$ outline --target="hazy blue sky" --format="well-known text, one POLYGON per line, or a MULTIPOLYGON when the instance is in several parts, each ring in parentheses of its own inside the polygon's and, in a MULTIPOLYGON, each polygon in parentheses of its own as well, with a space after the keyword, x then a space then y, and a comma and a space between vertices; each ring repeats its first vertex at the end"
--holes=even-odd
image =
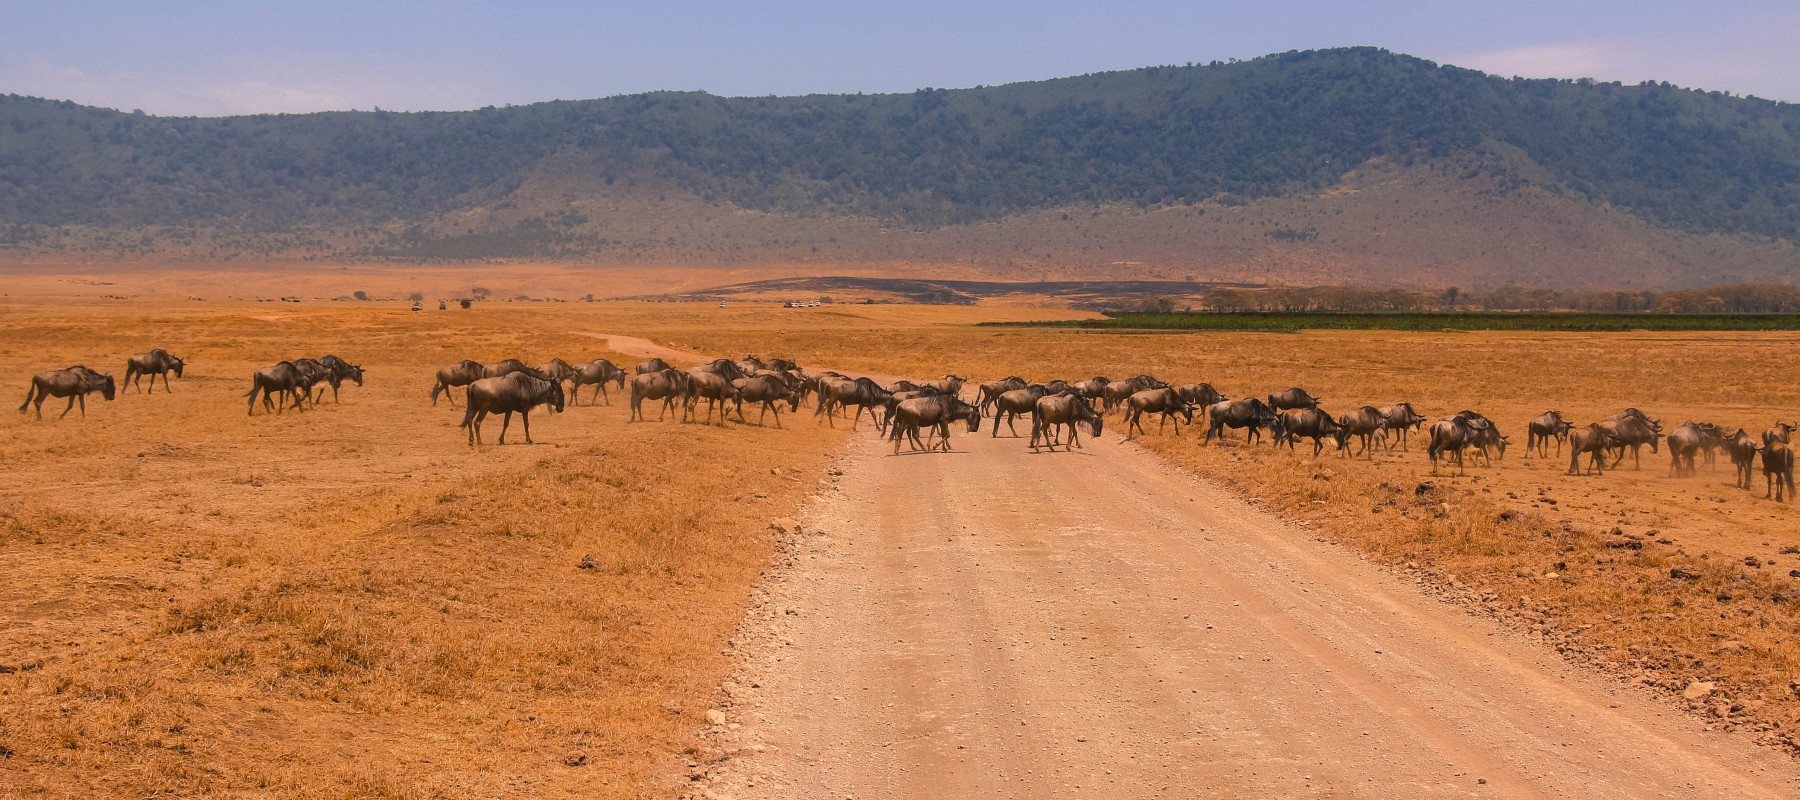
POLYGON ((398 110, 453 109, 668 89, 696 89, 731 95, 909 91, 921 87, 965 87, 1152 65, 1254 57, 1294 49, 1370 45, 1501 74, 1639 81, 1648 79, 1800 102, 1800 3, 1753 0, 1678 3, 1643 0, 1477 2, 1327 2, 1323 0, 1101 2, 804 2, 336 2, 0 2, 0 91, 162 114, 223 114, 381 107, 398 110))

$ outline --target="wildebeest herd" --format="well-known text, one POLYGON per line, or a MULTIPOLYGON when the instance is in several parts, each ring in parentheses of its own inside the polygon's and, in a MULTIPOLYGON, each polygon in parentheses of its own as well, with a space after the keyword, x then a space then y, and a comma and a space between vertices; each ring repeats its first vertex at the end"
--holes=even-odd
MULTIPOLYGON (((502 414, 501 444, 516 412, 530 443, 529 412, 544 405, 559 413, 590 385, 589 403, 610 402, 607 383, 629 391, 630 420, 645 421, 644 401, 658 402, 658 421, 677 411, 682 422, 694 420, 704 401, 703 423, 724 425, 731 413, 746 425, 745 402, 759 408, 758 425, 810 401, 814 416, 830 426, 845 415, 856 429, 865 413, 898 454, 904 442, 913 452, 949 451, 952 426, 959 422, 972 434, 991 416, 993 437, 1004 423, 1015 437, 1019 417, 1030 417, 1030 451, 1079 448, 1081 427, 1100 437, 1107 414, 1120 413, 1128 440, 1145 432, 1144 415, 1156 415, 1157 431, 1205 422, 1204 444, 1239 429, 1253 445, 1267 434, 1273 447, 1310 440, 1314 458, 1330 443, 1342 457, 1373 457, 1376 448, 1408 450, 1408 433, 1423 430, 1434 474, 1444 460, 1465 471, 1465 453, 1487 463, 1504 455, 1510 440, 1488 417, 1468 409, 1429 423, 1406 401, 1380 407, 1364 405, 1336 417, 1320 408, 1321 399, 1297 387, 1260 397, 1229 398, 1206 382, 1174 386, 1147 374, 1116 381, 1100 376, 1074 383, 1058 380, 1034 384, 1014 376, 975 385, 975 403, 963 400, 966 379, 951 374, 934 381, 881 383, 830 371, 809 374, 789 359, 721 358, 683 371, 658 358, 637 364, 630 373, 603 357, 576 366, 557 358, 535 368, 513 358, 486 365, 470 359, 438 369, 430 394, 433 406, 442 394, 455 406, 454 388, 464 390, 464 421, 470 445, 482 444, 481 424, 488 415, 502 414)), ((1765 496, 1792 502, 1794 491, 1793 423, 1779 422, 1756 436, 1709 422, 1687 422, 1666 433, 1660 422, 1633 407, 1579 428, 1553 409, 1527 422, 1526 458, 1569 450, 1569 475, 1601 474, 1630 456, 1638 469, 1642 447, 1668 446, 1671 476, 1695 475, 1697 458, 1710 467, 1721 449, 1734 465, 1737 487, 1751 489, 1758 460, 1765 476, 1765 496)), ((266 411, 301 410, 322 401, 327 387, 336 401, 343 382, 363 383, 364 369, 336 356, 280 362, 255 372, 247 399, 252 416, 260 394, 266 411)), ((53 397, 69 399, 63 417, 94 391, 111 401, 117 392, 113 377, 80 365, 34 376, 21 413, 53 397)), ((125 383, 138 389, 144 375, 170 389, 168 372, 180 378, 186 362, 160 348, 129 358, 125 383)))

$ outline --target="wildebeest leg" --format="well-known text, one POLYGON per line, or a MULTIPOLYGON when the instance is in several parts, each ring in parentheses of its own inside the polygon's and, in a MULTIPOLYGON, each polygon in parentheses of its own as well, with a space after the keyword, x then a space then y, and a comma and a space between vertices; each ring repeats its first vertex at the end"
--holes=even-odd
POLYGON ((498 439, 498 445, 504 445, 504 438, 507 432, 513 412, 509 410, 503 412, 503 426, 498 439))
POLYGON ((525 440, 527 444, 533 444, 529 431, 529 409, 525 409, 520 411, 522 422, 524 428, 525 440))
MULTIPOLYGON (((84 397, 83 395, 77 394, 71 396, 65 410, 59 417, 59 419, 65 418, 67 413, 75 407, 78 398, 84 397)), ((85 416, 85 403, 83 398, 82 403, 82 415, 85 416)))

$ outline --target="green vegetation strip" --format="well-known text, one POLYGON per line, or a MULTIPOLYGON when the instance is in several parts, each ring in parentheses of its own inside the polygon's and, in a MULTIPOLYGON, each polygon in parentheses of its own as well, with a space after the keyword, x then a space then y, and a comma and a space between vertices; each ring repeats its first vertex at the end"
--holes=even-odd
POLYGON ((1192 331, 1292 331, 1307 330, 1494 331, 1499 330, 1593 332, 1655 331, 1800 331, 1800 314, 1743 314, 1543 313, 1473 312, 1469 313, 1391 312, 1249 312, 1245 313, 1110 313, 1107 319, 1030 322, 983 322, 982 326, 1011 327, 1053 327, 1110 330, 1192 331))

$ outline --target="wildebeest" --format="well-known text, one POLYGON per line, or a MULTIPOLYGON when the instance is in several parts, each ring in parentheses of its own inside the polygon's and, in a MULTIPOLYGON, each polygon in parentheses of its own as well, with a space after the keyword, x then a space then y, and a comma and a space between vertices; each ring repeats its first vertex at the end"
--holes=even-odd
POLYGON ((1493 421, 1474 411, 1465 410, 1458 413, 1456 417, 1467 422, 1475 433, 1471 442, 1476 448, 1486 465, 1491 466, 1495 453, 1502 459, 1510 440, 1501 434, 1497 425, 1493 421))
MULTIPOLYGON (((316 361, 328 371, 324 379, 331 389, 334 403, 338 402, 338 391, 343 380, 351 380, 358 386, 363 386, 364 370, 360 365, 356 365, 334 355, 327 355, 316 361)), ((319 400, 323 398, 324 388, 319 387, 319 400)))
POLYGON ((1103 429, 1103 417, 1095 411, 1086 398, 1073 393, 1041 397, 1034 408, 1030 447, 1035 452, 1041 435, 1052 453, 1059 442, 1056 431, 1064 426, 1068 429, 1069 439, 1065 445, 1065 452, 1079 446, 1078 424, 1086 423, 1090 426, 1092 437, 1099 438, 1103 429))
POLYGON ((506 359, 487 365, 483 369, 482 378, 502 377, 513 372, 522 372, 540 380, 550 380, 549 376, 517 359, 506 359))
POLYGON ((758 425, 762 425, 767 414, 771 411, 775 413, 777 428, 781 428, 779 408, 776 401, 787 401, 790 412, 797 411, 800 400, 798 388, 780 379, 777 374, 766 371, 749 377, 737 379, 732 382, 735 393, 736 410, 741 422, 746 422, 742 409, 744 402, 761 403, 761 412, 758 425))
POLYGON ((1209 383, 1202 382, 1174 387, 1178 395, 1184 400, 1195 407, 1203 409, 1221 401, 1228 399, 1209 383))
POLYGON ((916 386, 909 381, 897 381, 889 387, 887 395, 881 404, 880 413, 871 408, 870 415, 878 417, 877 428, 880 435, 887 436, 900 403, 909 399, 928 396, 942 396, 941 392, 933 388, 916 386))
POLYGON ((481 444, 480 429, 483 421, 488 414, 503 414, 503 426, 498 441, 502 445, 512 414, 516 412, 521 415, 527 444, 532 444, 529 428, 529 412, 538 405, 550 405, 555 412, 563 412, 565 396, 561 382, 535 377, 528 373, 516 371, 501 377, 479 379, 465 389, 465 417, 460 426, 469 430, 469 442, 471 446, 481 444))
POLYGON ((1653 453, 1658 453, 1661 430, 1660 425, 1649 419, 1634 408, 1629 408, 1597 424, 1612 437, 1615 450, 1615 458, 1609 466, 1616 468, 1622 461, 1629 446, 1634 462, 1634 469, 1641 468, 1640 455, 1642 445, 1649 444, 1653 453))
POLYGON ((1572 425, 1563 418, 1558 410, 1549 410, 1528 422, 1527 459, 1535 452, 1541 457, 1548 457, 1548 443, 1555 440, 1557 447, 1556 454, 1559 458, 1562 447, 1567 438, 1572 425))
MULTIPOLYGON (((814 416, 825 414, 828 424, 835 427, 833 419, 838 411, 848 406, 856 406, 857 410, 853 422, 853 429, 858 427, 863 410, 869 411, 872 421, 876 419, 875 410, 885 405, 893 394, 865 376, 850 380, 834 380, 821 385, 819 401, 814 416)), ((947 390, 940 393, 955 395, 947 390)))
POLYGON ((302 410, 303 395, 311 392, 312 382, 294 361, 283 361, 253 373, 253 388, 248 394, 247 413, 253 416, 257 397, 260 392, 266 409, 281 413, 290 398, 296 410, 302 410), (279 393, 285 394, 279 403, 274 397, 279 393))
POLYGON ((1322 398, 1315 398, 1301 388, 1295 387, 1284 391, 1268 395, 1267 405, 1277 411, 1301 408, 1316 409, 1322 398))
POLYGON ((569 399, 572 404, 577 398, 577 391, 581 386, 590 385, 595 387, 589 403, 597 402, 603 395, 610 406, 610 396, 605 387, 605 383, 612 382, 623 390, 626 376, 626 372, 605 358, 597 358, 591 362, 576 367, 570 378, 569 399))
POLYGON ((719 375, 727 382, 749 376, 736 361, 726 358, 720 358, 704 364, 688 369, 689 374, 702 373, 711 373, 719 375))
POLYGON ((1754 464, 1758 453, 1763 447, 1743 429, 1739 428, 1734 434, 1726 437, 1725 446, 1728 455, 1734 466, 1734 486, 1747 490, 1752 488, 1754 464))
POLYGON ((112 374, 103 374, 81 365, 77 365, 61 370, 41 373, 33 377, 27 396, 18 411, 24 413, 30 408, 34 410, 38 419, 42 419, 41 406, 50 397, 69 398, 68 404, 58 419, 62 418, 79 403, 82 416, 85 417, 85 396, 92 392, 99 391, 105 400, 110 401, 115 398, 116 385, 112 374))
MULTIPOLYGON (((688 371, 688 378, 683 396, 684 406, 682 421, 686 422, 690 420, 700 400, 705 399, 708 405, 706 421, 710 425, 715 408, 718 413, 720 426, 725 424, 728 404, 735 400, 735 389, 730 380, 721 373, 697 367, 688 371)), ((728 362, 736 369, 735 362, 728 362)))
POLYGON ((1429 429, 1430 441, 1428 452, 1432 465, 1432 474, 1437 474, 1439 460, 1447 453, 1454 456, 1460 475, 1464 470, 1464 449, 1476 443, 1478 431, 1474 421, 1461 416, 1454 416, 1441 419, 1433 423, 1429 429))
POLYGON ((1280 445, 1284 440, 1292 451, 1298 438, 1309 438, 1313 440, 1315 458, 1321 453, 1326 438, 1337 439, 1341 428, 1338 422, 1323 410, 1315 408, 1291 408, 1278 411, 1278 434, 1274 444, 1280 445))
POLYGON ((1361 440, 1362 450, 1355 455, 1364 455, 1373 460, 1372 443, 1374 435, 1386 429, 1387 421, 1381 411, 1372 406, 1365 405, 1341 415, 1337 421, 1339 428, 1338 437, 1338 446, 1344 455, 1349 455, 1349 441, 1353 436, 1361 440))
POLYGON ((676 400, 681 398, 685 392, 688 374, 670 368, 661 371, 636 374, 631 381, 630 410, 629 420, 642 422, 644 418, 641 408, 642 401, 646 399, 664 401, 658 417, 660 422, 668 411, 674 409, 676 400))
POLYGON ((1571 454, 1568 475, 1584 474, 1579 465, 1581 456, 1585 453, 1591 454, 1590 471, 1597 475, 1604 474, 1606 455, 1613 446, 1613 437, 1597 423, 1590 423, 1587 427, 1570 429, 1567 439, 1571 454))
POLYGON ((1766 443, 1762 452, 1762 463, 1768 487, 1764 496, 1780 501, 1792 502, 1795 489, 1794 466, 1795 459, 1793 451, 1788 443, 1777 440, 1766 443))
POLYGON ((1695 457, 1701 448, 1711 443, 1722 444, 1724 440, 1723 432, 1714 423, 1696 423, 1689 420, 1667 435, 1666 440, 1671 453, 1671 467, 1670 472, 1671 476, 1690 475, 1695 474, 1695 457))
POLYGON ((936 389, 939 393, 955 397, 960 397, 960 392, 966 381, 963 377, 950 374, 939 380, 919 382, 918 386, 936 389))
POLYGON ((928 450, 919 437, 919 429, 930 426, 941 439, 932 449, 940 449, 945 452, 950 452, 949 434, 951 421, 966 421, 968 433, 979 430, 981 416, 978 407, 964 402, 951 394, 935 394, 905 400, 899 403, 889 424, 889 437, 893 442, 895 455, 899 452, 900 441, 904 437, 909 439, 914 450, 928 450))
POLYGON ((673 368, 668 363, 659 357, 655 357, 639 363, 634 368, 634 374, 641 375, 661 372, 673 368))
POLYGON ((1207 408, 1209 427, 1204 441, 1210 441, 1215 438, 1221 438, 1225 428, 1246 429, 1246 442, 1260 441, 1262 429, 1267 428, 1273 433, 1277 432, 1279 423, 1275 411, 1260 399, 1251 397, 1228 401, 1222 401, 1207 408))
POLYGON ((1104 395, 1104 388, 1112 381, 1104 376, 1095 376, 1094 378, 1074 384, 1071 388, 1082 397, 1090 399, 1102 399, 1104 395))
POLYGON ((431 400, 434 407, 441 392, 454 408, 454 395, 450 390, 455 387, 466 386, 483 377, 485 368, 481 363, 473 360, 466 359, 457 364, 440 367, 436 373, 435 381, 431 394, 431 400))
POLYGON ((994 422, 991 437, 997 437, 997 432, 1003 417, 1007 424, 1011 435, 1018 436, 1013 424, 1017 416, 1023 414, 1028 415, 1034 413, 1037 401, 1043 397, 1054 393, 1047 386, 1033 385, 1005 392, 993 400, 994 422))
POLYGON ((128 360, 124 383, 142 389, 139 385, 143 376, 147 375, 151 377, 151 386, 148 393, 154 393, 154 387, 157 376, 161 376, 164 381, 166 391, 172 391, 168 379, 168 373, 173 372, 177 378, 182 376, 185 364, 182 358, 175 356, 160 348, 154 348, 148 352, 132 356, 128 360))
POLYGON ((1115 409, 1123 410, 1124 402, 1139 391, 1168 388, 1168 384, 1150 375, 1139 375, 1134 377, 1106 384, 1101 390, 1100 396, 1103 400, 1102 409, 1103 413, 1110 413, 1115 409))
POLYGON ((1159 414, 1159 435, 1165 423, 1178 414, 1182 419, 1175 419, 1175 435, 1179 436, 1180 427, 1184 421, 1191 425, 1193 420, 1193 406, 1175 390, 1170 388, 1144 390, 1134 393, 1125 400, 1126 439, 1133 438, 1133 430, 1142 433, 1141 416, 1146 412, 1159 414))
POLYGON ((537 371, 549 379, 559 382, 566 382, 572 380, 577 369, 564 360, 558 357, 552 359, 548 362, 537 367, 537 371))
POLYGON ((1793 423, 1777 422, 1762 434, 1762 441, 1765 446, 1774 442, 1779 442, 1785 444, 1791 444, 1790 440, 1791 434, 1796 427, 1793 423))
MULTIPOLYGON (((1385 431, 1397 432, 1400 446, 1404 452, 1408 450, 1407 440, 1409 431, 1418 430, 1426 420, 1416 412, 1409 402, 1402 401, 1382 408, 1381 413, 1386 421, 1385 431)), ((1387 449, 1391 451, 1394 443, 1390 440, 1387 444, 1387 449)))
POLYGON ((977 399, 977 406, 985 412, 1005 392, 1026 388, 1028 383, 1015 375, 1003 379, 985 382, 978 386, 977 399))

